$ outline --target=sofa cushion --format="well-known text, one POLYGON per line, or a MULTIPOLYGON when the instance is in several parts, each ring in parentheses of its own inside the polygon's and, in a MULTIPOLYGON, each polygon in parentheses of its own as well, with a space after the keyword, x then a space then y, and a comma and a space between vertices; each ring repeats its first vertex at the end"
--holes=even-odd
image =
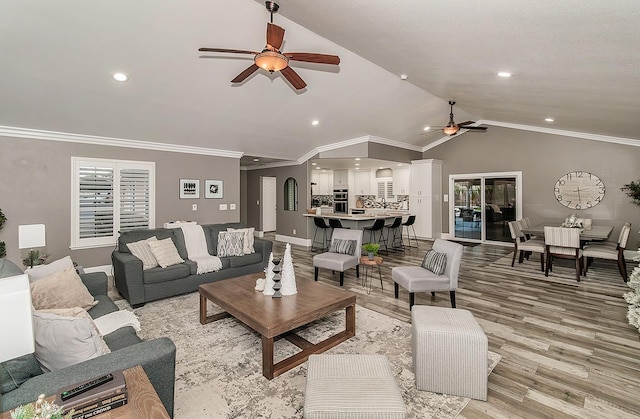
POLYGON ((157 237, 155 236, 150 237, 150 238, 136 242, 127 243, 127 246, 131 253, 138 258, 143 261, 143 271, 154 267, 159 266, 157 259, 154 256, 148 243, 150 241, 157 241, 157 237))
POLYGON ((31 378, 43 373, 41 368, 34 355, 35 354, 29 354, 1 363, 0 364, 0 374, 1 394, 6 393, 15 389, 31 378))
POLYGON ((75 364, 109 353, 110 351, 92 320, 85 310, 78 308, 60 310, 38 311, 33 311, 35 346, 35 356, 44 371, 56 371, 75 364))
POLYGON ((123 348, 142 342, 142 340, 136 333, 134 328, 130 326, 125 326, 127 327, 122 327, 108 334, 103 337, 106 344, 107 344, 111 351, 116 351, 123 348))
POLYGON ((157 260, 159 265, 164 268, 185 262, 180 256, 174 243, 172 239, 168 238, 161 240, 148 242, 149 245, 153 254, 157 260))
POLYGON ((69 255, 65 257, 47 264, 35 266, 32 268, 25 269, 25 273, 28 275, 30 283, 31 282, 47 277, 56 273, 64 270, 67 268, 75 268, 69 255))
POLYGON ((5 258, 0 258, 0 278, 9 277, 19 275, 23 273, 22 269, 17 265, 9 260, 5 258))
POLYGON ((115 303, 109 297, 105 295, 98 295, 94 296, 95 300, 99 303, 87 311, 92 318, 96 319, 102 316, 110 313, 119 310, 115 303))
POLYGON ((253 253, 251 254, 234 257, 229 257, 228 259, 229 263, 229 267, 233 268, 245 266, 261 262, 262 260, 262 253, 253 253))
POLYGON ((188 263, 181 263, 164 268, 156 267, 143 272, 143 282, 146 284, 160 283, 188 277, 191 273, 191 269, 188 263))
POLYGON ((77 307, 81 307, 87 310, 97 304, 97 303, 72 266, 54 274, 31 283, 32 304, 36 310, 45 309, 57 309, 77 307))

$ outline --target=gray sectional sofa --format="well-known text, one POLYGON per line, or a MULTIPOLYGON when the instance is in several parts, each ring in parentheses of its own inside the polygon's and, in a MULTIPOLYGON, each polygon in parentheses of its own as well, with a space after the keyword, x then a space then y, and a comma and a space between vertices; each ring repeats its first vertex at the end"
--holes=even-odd
MULTIPOLYGON (((223 267, 219 271, 202 274, 197 274, 197 265, 192 261, 188 260, 183 234, 181 228, 137 230, 121 233, 117 246, 112 255, 115 285, 120 294, 124 296, 133 307, 138 307, 147 302, 181 294, 196 291, 199 285, 225 279, 263 271, 267 265, 272 248, 272 241, 256 238, 254 244, 255 253, 238 256, 221 258, 223 267), (184 262, 179 264, 163 268, 159 267, 143 270, 143 265, 141 260, 131 254, 126 244, 147 239, 154 236, 159 240, 171 238, 184 262)), ((229 228, 244 228, 245 224, 237 223, 202 225, 207 243, 208 250, 211 255, 217 255, 217 245, 218 233, 229 228)))
MULTIPOLYGON (((53 395, 62 387, 94 378, 116 370, 124 370, 138 365, 142 366, 170 416, 173 416, 174 402, 175 365, 176 346, 169 338, 162 338, 145 341, 138 337, 134 329, 128 325, 104 336, 104 340, 112 352, 56 371, 43 373, 34 355, 30 354, 0 364, 0 379, 2 391, 0 399, 0 411, 7 411, 20 405, 32 402, 41 394, 53 395)), ((79 275, 89 291, 99 303, 87 312, 94 319, 119 309, 107 295, 108 286, 106 273, 99 272, 79 275)), ((9 261, 0 259, 0 277, 11 276, 22 273, 19 267, 9 261)))

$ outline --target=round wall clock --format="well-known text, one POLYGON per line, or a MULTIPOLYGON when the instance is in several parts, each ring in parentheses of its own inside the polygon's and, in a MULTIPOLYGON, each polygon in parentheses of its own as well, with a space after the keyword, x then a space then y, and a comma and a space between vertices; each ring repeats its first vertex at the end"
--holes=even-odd
POLYGON ((586 209, 594 206, 601 202, 605 194, 605 186, 602 180, 595 175, 591 173, 583 171, 574 171, 564 175, 557 180, 554 187, 554 194, 559 203, 571 209, 586 209))

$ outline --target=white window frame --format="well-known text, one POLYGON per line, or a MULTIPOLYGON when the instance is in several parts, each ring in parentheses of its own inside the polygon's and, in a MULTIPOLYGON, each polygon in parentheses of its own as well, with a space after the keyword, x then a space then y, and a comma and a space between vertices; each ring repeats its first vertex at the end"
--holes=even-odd
POLYGON ((104 159, 97 158, 71 157, 71 233, 70 248, 71 250, 112 246, 116 244, 120 228, 120 171, 124 169, 136 169, 149 170, 149 228, 155 228, 155 162, 135 161, 104 159), (95 167, 102 167, 113 168, 114 172, 113 189, 113 195, 114 199, 113 206, 113 234, 109 236, 92 238, 80 238, 79 223, 80 225, 80 210, 79 203, 80 183, 79 170, 84 167, 95 167))

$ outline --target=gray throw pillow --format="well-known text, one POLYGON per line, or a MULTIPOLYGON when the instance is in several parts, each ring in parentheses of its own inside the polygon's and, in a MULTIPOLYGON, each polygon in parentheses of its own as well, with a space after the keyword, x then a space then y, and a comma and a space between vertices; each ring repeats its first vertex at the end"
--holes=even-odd
POLYGON ((438 275, 442 275, 444 273, 446 266, 446 253, 439 253, 432 249, 427 251, 425 255, 422 263, 422 267, 438 275))
POLYGON ((339 239, 336 238, 332 240, 329 252, 333 253, 346 254, 353 256, 355 253, 357 244, 357 240, 339 239))

